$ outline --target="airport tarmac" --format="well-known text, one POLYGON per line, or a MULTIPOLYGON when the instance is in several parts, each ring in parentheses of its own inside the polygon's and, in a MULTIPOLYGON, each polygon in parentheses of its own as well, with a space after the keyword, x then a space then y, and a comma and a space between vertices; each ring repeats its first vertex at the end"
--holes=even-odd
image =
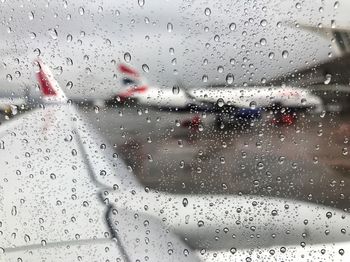
POLYGON ((189 119, 195 115, 173 112, 164 112, 149 109, 120 107, 100 110, 82 110, 91 123, 99 129, 110 145, 114 146, 119 155, 144 185, 155 189, 174 193, 197 194, 248 194, 271 196, 308 201, 344 209, 350 209, 350 163, 347 149, 350 132, 346 125, 350 118, 332 114, 306 115, 290 126, 272 126, 270 117, 265 115, 263 119, 248 128, 229 128, 219 129, 214 126, 214 116, 208 115, 202 119, 202 125, 194 130, 181 125, 182 121, 189 119))

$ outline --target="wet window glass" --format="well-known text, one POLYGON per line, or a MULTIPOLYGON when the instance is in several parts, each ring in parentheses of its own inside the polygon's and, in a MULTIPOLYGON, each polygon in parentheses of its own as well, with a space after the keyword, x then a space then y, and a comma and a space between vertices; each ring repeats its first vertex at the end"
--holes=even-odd
POLYGON ((288 0, 202 1, 186 0, 164 1, 157 0, 99 1, 0 0, 0 261, 292 261, 350 261, 350 167, 349 163, 350 115, 350 3, 345 0, 288 0))

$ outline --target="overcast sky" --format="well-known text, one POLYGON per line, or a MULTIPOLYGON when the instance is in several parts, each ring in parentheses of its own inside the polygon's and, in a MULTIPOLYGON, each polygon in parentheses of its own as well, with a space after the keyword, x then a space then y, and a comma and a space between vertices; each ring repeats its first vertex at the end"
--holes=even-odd
POLYGON ((0 94, 5 90, 17 91, 27 85, 34 87, 35 83, 32 62, 38 54, 50 67, 54 67, 58 82, 65 88, 67 82, 73 82, 73 87, 66 91, 69 96, 98 97, 107 96, 114 93, 119 89, 118 76, 114 62, 123 62, 126 51, 132 55, 129 63, 142 72, 142 64, 148 64, 149 72, 144 72, 150 83, 167 88, 180 81, 190 88, 213 83, 224 83, 228 73, 233 74, 235 79, 233 85, 260 81, 322 61, 329 59, 328 53, 337 54, 331 46, 330 37, 325 37, 290 26, 297 22, 316 26, 321 23, 326 27, 330 27, 333 19, 336 27, 350 27, 350 0, 340 0, 337 5, 334 0, 306 0, 302 1, 282 0, 278 1, 268 0, 222 0, 218 1, 170 0, 94 1, 75 0, 71 1, 20 1, 0 0, 0 42, 2 65, 0 71, 0 94), (208 77, 207 83, 203 83, 203 74, 208 77))

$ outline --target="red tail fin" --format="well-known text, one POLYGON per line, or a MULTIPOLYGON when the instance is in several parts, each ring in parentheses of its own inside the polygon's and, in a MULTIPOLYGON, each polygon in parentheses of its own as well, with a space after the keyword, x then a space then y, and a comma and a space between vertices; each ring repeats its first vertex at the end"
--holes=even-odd
POLYGON ((118 70, 122 73, 129 76, 138 78, 139 77, 139 73, 135 70, 128 66, 124 64, 119 64, 118 66, 118 70))
POLYGON ((39 65, 39 70, 36 74, 37 80, 44 99, 47 101, 61 102, 65 102, 68 100, 67 99, 63 91, 55 79, 51 71, 42 61, 38 60, 34 61, 39 65))

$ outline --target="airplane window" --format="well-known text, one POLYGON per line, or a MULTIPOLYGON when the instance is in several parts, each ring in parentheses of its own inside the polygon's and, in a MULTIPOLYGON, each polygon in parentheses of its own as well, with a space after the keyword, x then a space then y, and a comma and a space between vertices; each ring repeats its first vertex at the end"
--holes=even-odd
POLYGON ((349 163, 350 115, 350 3, 346 0, 263 0, 227 1, 185 0, 163 1, 158 0, 98 1, 0 0, 1 65, 0 70, 0 261, 333 261, 350 261, 350 167, 349 163))

